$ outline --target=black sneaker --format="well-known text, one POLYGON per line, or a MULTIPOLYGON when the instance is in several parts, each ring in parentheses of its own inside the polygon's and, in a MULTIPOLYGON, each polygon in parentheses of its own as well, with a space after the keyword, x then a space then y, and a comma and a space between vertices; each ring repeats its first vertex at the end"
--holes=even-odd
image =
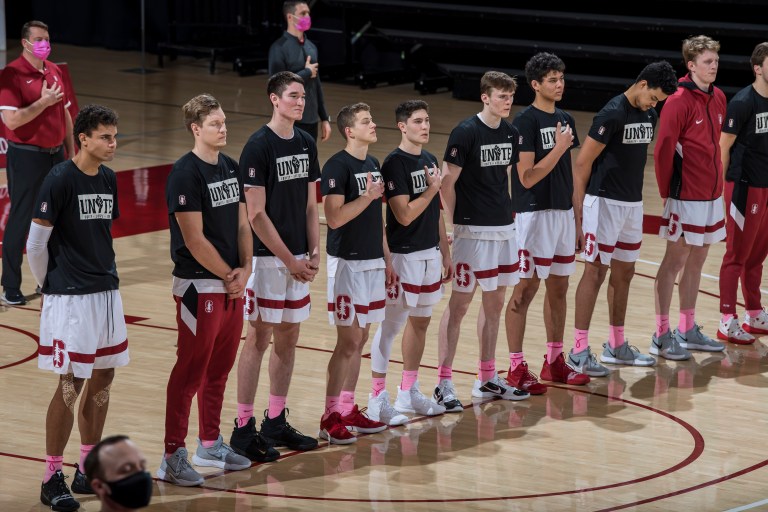
POLYGON ((263 437, 272 442, 274 446, 287 446, 290 450, 307 451, 317 448, 318 444, 317 439, 302 434, 287 423, 286 416, 288 409, 284 409, 278 417, 269 419, 266 409, 264 415, 260 430, 263 437))
POLYGON ((65 481, 65 477, 61 470, 57 470, 48 482, 42 484, 40 498, 42 503, 51 507, 51 510, 59 512, 72 512, 78 510, 80 506, 79 502, 73 498, 65 481))
POLYGON ((96 494, 92 488, 86 476, 79 470, 79 466, 76 462, 75 467, 76 470, 71 487, 71 491, 78 494, 96 494))
POLYGON ((11 305, 24 305, 27 303, 26 298, 23 294, 19 289, 4 288, 2 299, 6 304, 11 305))
POLYGON ((235 425, 230 440, 230 447, 238 454, 246 457, 252 461, 261 462, 271 462, 279 458, 279 452, 273 447, 273 443, 264 438, 255 428, 255 418, 251 417, 246 425, 242 427, 238 427, 237 419, 235 419, 235 425))

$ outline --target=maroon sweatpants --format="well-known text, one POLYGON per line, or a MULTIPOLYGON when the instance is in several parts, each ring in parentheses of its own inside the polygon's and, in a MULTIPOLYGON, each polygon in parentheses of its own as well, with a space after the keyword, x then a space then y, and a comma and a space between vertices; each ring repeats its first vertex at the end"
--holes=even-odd
POLYGON ((193 396, 197 394, 199 421, 199 439, 213 442, 219 437, 220 417, 227 378, 235 362, 242 332, 244 299, 230 300, 223 294, 198 294, 193 285, 183 297, 176 297, 178 334, 177 360, 169 378, 167 390, 165 433, 165 453, 174 453, 178 447, 184 447, 188 429, 189 415, 193 396))
POLYGON ((734 186, 733 182, 725 181, 726 230, 726 249, 720 271, 720 311, 724 314, 736 314, 737 289, 740 278, 747 311, 761 309, 761 297, 760 288, 762 276, 762 265, 768 255, 768 188, 749 187, 747 194, 746 209, 744 216, 743 231, 736 223, 729 213, 734 186))

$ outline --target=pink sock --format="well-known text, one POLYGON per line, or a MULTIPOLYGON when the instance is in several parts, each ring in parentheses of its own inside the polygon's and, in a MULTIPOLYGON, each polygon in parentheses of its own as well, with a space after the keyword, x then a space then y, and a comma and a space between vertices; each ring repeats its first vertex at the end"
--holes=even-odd
POLYGON ((401 390, 405 391, 409 391, 418 378, 418 370, 410 371, 404 370, 402 373, 401 385, 400 386, 401 390))
MULTIPOLYGON (((723 313, 721 319, 722 323, 726 324, 727 325, 732 319, 736 317, 736 315, 728 313, 723 313)), ((749 311, 747 311, 748 316, 749 315, 749 311)))
POLYGON ((657 337, 662 335, 670 330, 669 315, 660 315, 656 314, 656 327, 657 325, 656 333, 657 337))
POLYGON ((238 403, 237 405, 238 427, 244 427, 253 416, 254 408, 253 404, 248 404, 238 403))
POLYGON ((326 396, 325 405, 325 411, 324 418, 334 412, 342 413, 341 399, 340 396, 326 396))
POLYGON ((438 368, 438 377, 439 381, 447 379, 447 380, 451 380, 452 378, 452 368, 448 366, 444 366, 440 365, 438 368))
POLYGON ((340 396, 341 406, 342 409, 340 414, 345 415, 352 411, 355 405, 354 400, 354 391, 342 391, 340 396))
POLYGON ((217 440, 212 441, 202 440, 201 438, 201 443, 202 447, 207 448, 209 448, 215 445, 216 441, 217 440))
POLYGON ((287 398, 286 396, 278 396, 270 394, 268 401, 268 417, 271 419, 278 417, 282 412, 285 409, 287 398))
POLYGON ((496 373, 495 364, 495 359, 484 361, 479 361, 479 377, 481 382, 486 382, 492 379, 496 373))
POLYGON ((695 313, 695 309, 688 309, 684 310, 680 310, 678 329, 681 334, 687 332, 692 329, 695 325, 694 321, 695 313))
POLYGON ((547 361, 551 364, 558 357, 562 354, 563 348, 563 344, 562 340, 557 342, 547 342, 547 361))
POLYGON ((609 325, 609 346, 614 349, 619 347, 625 343, 624 332, 624 326, 617 326, 609 325))
POLYGON ((512 352, 509 354, 510 358, 510 371, 514 371, 524 360, 523 352, 512 352))
POLYGON ((757 309, 755 310, 748 310, 746 311, 748 316, 751 318, 755 318, 759 316, 762 311, 762 309, 757 309))
POLYGON ((576 354, 580 353, 586 350, 589 346, 588 333, 588 329, 582 329, 574 328, 574 344, 573 353, 576 354))
POLYGON ((372 377, 372 394, 374 397, 379 396, 380 393, 386 389, 386 377, 377 378, 379 377, 372 377))
POLYGON ((56 456, 46 455, 45 464, 46 462, 46 469, 43 480, 44 483, 48 482, 57 470, 61 470, 63 466, 63 456, 56 456))
POLYGON ((81 473, 85 474, 85 459, 95 445, 85 445, 81 444, 80 448, 80 452, 79 469, 81 473))

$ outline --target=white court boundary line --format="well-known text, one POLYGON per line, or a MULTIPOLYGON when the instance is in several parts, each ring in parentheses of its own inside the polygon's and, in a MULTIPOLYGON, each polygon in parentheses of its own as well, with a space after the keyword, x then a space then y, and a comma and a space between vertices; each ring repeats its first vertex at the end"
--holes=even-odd
POLYGON ((758 507, 762 505, 768 504, 768 498, 763 500, 759 501, 749 504, 735 508, 730 509, 723 512, 739 512, 751 509, 758 507))

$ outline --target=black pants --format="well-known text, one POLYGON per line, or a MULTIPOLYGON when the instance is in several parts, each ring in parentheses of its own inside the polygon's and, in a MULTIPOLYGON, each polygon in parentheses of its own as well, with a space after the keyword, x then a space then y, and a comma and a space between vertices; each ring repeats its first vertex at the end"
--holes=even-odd
POLYGON ((318 123, 311 123, 307 124, 303 123, 295 123, 295 127, 299 128, 310 134, 315 141, 317 141, 318 135, 318 123))
POLYGON ((20 289, 22 274, 21 270, 26 239, 35 207, 35 203, 43 180, 53 166, 64 160, 64 152, 62 147, 56 154, 51 154, 8 146, 7 155, 7 178, 10 202, 10 210, 6 227, 3 238, 2 257, 2 276, 1 281, 2 287, 12 289, 20 289))

